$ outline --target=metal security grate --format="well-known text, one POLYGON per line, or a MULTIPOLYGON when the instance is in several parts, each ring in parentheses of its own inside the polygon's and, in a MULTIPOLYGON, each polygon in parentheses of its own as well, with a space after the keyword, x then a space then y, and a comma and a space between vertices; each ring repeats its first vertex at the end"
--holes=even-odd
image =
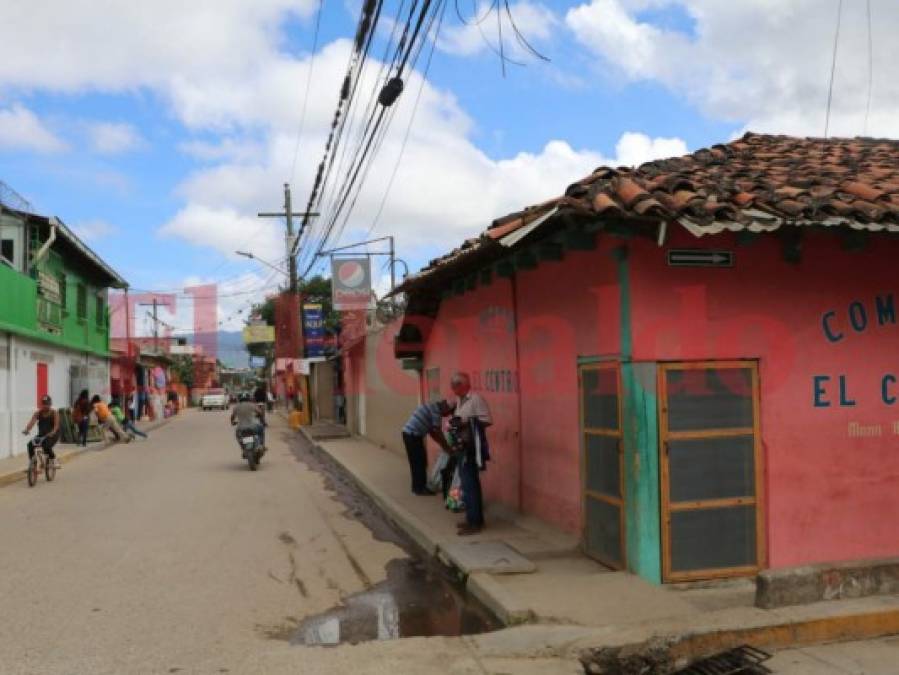
POLYGON ((745 645, 740 647, 718 654, 695 663, 685 669, 679 671, 674 675, 764 675, 773 672, 761 663, 771 658, 770 654, 750 646, 745 645))

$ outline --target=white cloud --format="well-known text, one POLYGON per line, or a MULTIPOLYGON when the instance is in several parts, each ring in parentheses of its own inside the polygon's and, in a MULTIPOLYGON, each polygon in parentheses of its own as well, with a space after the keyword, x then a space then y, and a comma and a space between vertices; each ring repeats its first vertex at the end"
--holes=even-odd
POLYGON ((86 241, 102 239, 117 234, 119 230, 117 227, 103 220, 91 220, 78 223, 72 226, 72 229, 78 237, 86 241))
POLYGON ((213 204, 191 201, 159 230, 160 235, 166 237, 178 237, 197 246, 211 248, 236 259, 235 251, 241 250, 253 252, 262 259, 273 263, 277 266, 283 258, 285 248, 280 225, 270 220, 265 220, 227 206, 217 206, 213 204))
POLYGON ((0 84, 35 89, 49 89, 57 91, 131 91, 142 86, 165 90, 173 79, 217 77, 222 73, 251 74, 275 54, 283 22, 290 16, 309 17, 318 0, 191 0, 155 0, 151 2, 98 2, 92 0, 4 2, 0 34, 3 56, 0 60, 0 84))
MULTIPOLYGON (((500 160, 490 158, 470 140, 473 124, 451 94, 426 83, 407 146, 376 234, 394 233, 405 257, 412 250, 447 249, 483 229, 495 218, 563 193, 568 184, 584 176, 601 164, 634 164, 662 156, 684 154, 687 148, 680 139, 652 139, 636 132, 622 135, 613 158, 595 152, 575 149, 562 140, 548 142, 539 153, 522 153, 500 160)), ((281 183, 290 172, 295 143, 295 121, 289 113, 297 107, 282 95, 279 78, 266 76, 265 81, 251 84, 252 96, 271 103, 255 105, 208 95, 195 97, 205 106, 219 103, 222 107, 208 113, 224 121, 239 120, 252 127, 267 119, 270 126, 267 143, 255 157, 228 158, 194 172, 177 189, 188 205, 163 228, 163 233, 229 253, 241 246, 240 241, 261 224, 254 214, 259 210, 277 210, 281 204, 281 183)), ((413 73, 399 102, 395 119, 360 194, 355 210, 346 227, 343 243, 358 240, 366 235, 380 206, 397 159, 421 78, 413 73)), ((295 210, 302 210, 328 130, 334 101, 311 100, 295 181, 295 210)), ((343 41, 327 46, 317 58, 312 90, 320 78, 324 92, 345 66, 349 44, 343 41)), ((259 256, 283 257, 283 223, 270 223, 255 239, 259 256)), ((281 67, 295 78, 308 64, 284 62, 281 67)), ((345 168, 337 167, 334 176, 344 175, 345 168)), ((241 141, 223 141, 226 148, 241 141)), ((373 79, 360 86, 374 86, 373 79)))
MULTIPOLYGON (((803 135, 821 135, 824 129, 825 109, 836 19, 836 3, 823 5, 816 0, 745 0, 737 3, 717 0, 592 0, 568 11, 565 21, 580 43, 605 62, 601 70, 606 73, 610 64, 625 80, 658 82, 697 105, 704 113, 716 118, 743 123, 752 130, 803 135), (642 18, 640 12, 648 7, 681 9, 694 24, 688 33, 662 27, 642 18)), ((863 134, 868 80, 867 22, 864 3, 844 3, 834 87, 830 134, 854 136, 863 134)), ((899 45, 892 38, 899 26, 899 13, 887 3, 873 3, 874 78, 868 135, 899 136, 899 82, 889 76, 899 55, 899 45)))
MULTIPOLYGON (((299 113, 310 65, 309 55, 291 55, 279 49, 279 29, 290 13, 309 18, 316 0, 262 0, 254 2, 200 0, 185 4, 179 1, 103 5, 87 0, 62 4, 41 0, 23 10, 12 10, 12 20, 0 24, 0 43, 11 58, 0 61, 0 86, 59 91, 130 91, 146 87, 167 103, 173 116, 200 139, 183 144, 180 150, 204 162, 175 190, 184 205, 158 230, 161 236, 175 238, 231 256, 236 249, 247 249, 274 263, 284 257, 283 223, 256 218, 257 210, 276 211, 282 204, 281 184, 293 178, 296 210, 303 210, 327 135, 352 42, 338 39, 322 47, 316 57, 304 130, 295 173, 293 167, 299 113), (50 52, 36 47, 47 34, 62 36, 50 52), (62 30, 69 25, 84 26, 84 31, 62 30)), ((426 82, 392 191, 376 234, 394 233, 402 256, 414 260, 427 251, 447 249, 486 227, 492 219, 562 193, 568 184, 603 164, 635 163, 668 152, 683 152, 683 144, 674 139, 651 139, 639 134, 624 135, 613 158, 557 140, 547 142, 541 151, 497 159, 487 156, 472 140, 475 124, 453 95, 426 82)), ((405 92, 398 102, 391 126, 345 230, 343 242, 357 240, 369 231, 394 169, 421 82, 420 73, 407 73, 405 92)), ((536 41, 550 37, 548 25, 557 30, 560 24, 537 2, 521 2, 515 6, 520 29, 536 41)), ((378 90, 378 64, 371 57, 358 92, 363 103, 378 90)), ((358 132, 360 109, 347 128, 344 142, 350 142, 358 132)), ((334 177, 346 174, 346 167, 338 161, 334 177)), ((325 193, 333 196, 336 187, 331 183, 325 193)))
POLYGON ((88 123, 87 130, 92 149, 97 153, 109 155, 119 154, 140 149, 146 146, 146 142, 140 133, 129 123, 100 122, 98 123, 88 123))
POLYGON ((247 139, 231 138, 225 138, 217 141, 195 140, 184 142, 179 145, 179 151, 195 159, 205 162, 213 162, 225 160, 243 162, 257 160, 264 151, 264 146, 257 141, 247 139))
POLYGON ((67 147, 66 143, 48 129, 40 119, 30 110, 19 104, 13 104, 10 108, 0 109, 0 149, 23 150, 30 150, 43 153, 54 153, 64 151, 67 147))
MULTIPOLYGON (((498 160, 489 157, 470 140, 474 125, 452 95, 426 82, 408 142, 376 234, 394 233, 403 256, 415 257, 415 251, 449 248, 486 227, 495 218, 563 193, 568 184, 584 176, 601 164, 635 164, 662 156, 685 154, 686 146, 680 139, 653 139, 634 131, 621 136, 614 157, 574 148, 562 140, 549 141, 539 153, 524 153, 498 160)), ((189 99, 193 103, 183 108, 192 122, 214 119, 224 128, 236 124, 243 128, 268 127, 266 142, 249 153, 229 151, 242 146, 241 136, 225 137, 218 147, 197 146, 212 159, 221 148, 221 160, 194 172, 177 189, 187 205, 161 229, 163 233, 230 254, 261 228, 254 238, 254 252, 267 259, 283 258, 283 223, 261 223, 255 213, 280 209, 281 185, 290 174, 295 145, 297 100, 284 94, 283 81, 301 81, 309 62, 280 59, 274 68, 240 90, 219 96, 219 82, 201 82, 189 99)), ((421 79, 415 72, 408 80, 390 130, 366 180, 344 234, 343 243, 363 238, 374 220, 396 163, 421 79)), ((302 211, 329 128, 335 98, 321 97, 311 99, 296 172, 294 208, 302 211)), ((331 91, 345 66, 350 43, 341 40, 325 47, 316 59, 312 91, 331 91)), ((374 90, 375 62, 360 91, 374 90)), ((337 165, 334 176, 344 175, 347 168, 337 165)), ((345 140, 354 138, 349 126, 345 140)), ((326 192, 335 194, 333 183, 326 192)))

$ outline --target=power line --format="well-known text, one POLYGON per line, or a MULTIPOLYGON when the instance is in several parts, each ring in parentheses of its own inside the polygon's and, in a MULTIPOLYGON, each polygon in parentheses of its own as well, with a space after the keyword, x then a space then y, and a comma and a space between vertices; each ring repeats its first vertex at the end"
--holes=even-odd
POLYGON ((294 151, 291 173, 288 182, 293 183, 295 177, 298 154, 306 117, 308 98, 318 43, 323 4, 323 0, 319 0, 316 17, 313 39, 313 43, 302 106, 296 141, 294 151))
MULTIPOLYGON (((409 11, 409 16, 401 39, 397 40, 406 0, 402 0, 398 7, 392 30, 385 46, 380 68, 377 77, 372 80, 372 90, 369 95, 369 99, 364 111, 361 116, 348 113, 349 125, 348 133, 351 137, 358 118, 359 128, 357 135, 357 140, 354 144, 344 143, 338 165, 338 174, 345 172, 350 162, 349 150, 350 146, 357 148, 361 145, 369 129, 377 101, 377 93, 382 81, 385 81, 385 73, 391 68, 397 57, 397 53, 390 59, 391 48, 394 42, 399 46, 405 38, 416 6, 419 0, 412 0, 409 11), (368 120, 363 130, 361 120, 368 120)), ((335 206, 339 195, 336 191, 324 211, 329 213, 335 206)))
POLYGON ((443 19, 446 4, 444 4, 438 24, 433 36, 431 48, 421 77, 421 81, 400 149, 378 209, 366 234, 365 239, 369 238, 377 225, 385 207, 404 154, 409 138, 429 71, 443 19))
POLYGON ((871 6, 870 0, 866 0, 867 28, 868 50, 868 75, 867 98, 864 122, 863 136, 867 136, 868 130, 868 124, 871 104, 873 83, 873 40, 872 29, 871 6))
MULTIPOLYGON (((323 229, 322 235, 309 261, 304 274, 308 273, 320 253, 331 242, 334 229, 349 202, 350 208, 333 242, 338 239, 355 202, 362 184, 386 132, 386 127, 382 130, 382 125, 389 109, 391 119, 394 109, 390 103, 382 103, 376 118, 370 118, 366 126, 370 130, 364 143, 347 173, 343 179, 336 205, 323 229)), ((437 4, 429 0, 423 0, 410 35, 408 28, 404 29, 404 36, 409 35, 408 43, 401 39, 397 52, 395 74, 382 91, 382 95, 391 82, 398 81, 400 90, 402 86, 401 76, 414 52, 416 60, 422 51, 419 39, 424 23, 429 22, 424 34, 428 34, 437 15, 441 13, 446 0, 438 0, 437 4)))
POLYGON ((834 41, 829 83, 826 110, 824 133, 824 139, 828 137, 832 98, 835 69, 837 58, 838 44, 841 22, 843 0, 838 0, 838 5, 837 20, 834 41))
MULTIPOLYGON (((382 0, 365 0, 357 27, 353 49, 351 53, 346 74, 340 88, 339 96, 326 146, 316 174, 305 211, 309 213, 315 211, 319 203, 323 186, 327 181, 327 171, 333 163, 334 154, 339 143, 345 123, 345 110, 350 105, 358 83, 358 75, 370 44, 382 5, 382 0)), ((300 238, 308 223, 308 217, 304 217, 297 242, 299 245, 300 238)), ((296 248, 290 252, 291 256, 296 254, 296 248)))
MULTIPOLYGON (((330 226, 320 225, 321 234, 317 238, 318 244, 306 247, 303 257, 304 261, 308 259, 311 265, 315 259, 318 251, 320 251, 330 232, 330 226)), ((403 47, 404 47, 409 28, 411 25, 415 10, 418 5, 419 0, 413 0, 410 6, 409 12, 404 29, 393 58, 390 64, 395 64, 403 47)), ((346 114, 341 121, 341 125, 337 135, 341 136, 355 100, 355 93, 364 65, 364 59, 356 73, 352 92, 353 96, 346 114)), ((360 140, 356 147, 361 146, 371 126, 372 119, 376 109, 374 105, 374 91, 369 104, 365 112, 370 112, 365 130, 360 136, 360 140)), ((334 166, 334 157, 332 156, 328 164, 322 192, 318 197, 316 208, 320 205, 330 180, 330 176, 334 166)), ((329 211, 333 209, 342 191, 338 190, 332 199, 329 207, 329 211)), ((397 20, 402 15, 402 4, 397 14, 397 20)), ((366 47, 366 55, 370 46, 370 42, 366 47)), ((386 54, 389 50, 389 44, 385 54, 386 62, 386 54)), ((398 24, 398 21, 394 25, 394 30, 398 24)), ((310 243, 313 238, 310 233, 310 243)), ((397 34, 395 29, 393 35, 397 34)), ((368 37, 372 37, 373 32, 368 37)), ((338 145, 340 140, 338 137, 338 145)))

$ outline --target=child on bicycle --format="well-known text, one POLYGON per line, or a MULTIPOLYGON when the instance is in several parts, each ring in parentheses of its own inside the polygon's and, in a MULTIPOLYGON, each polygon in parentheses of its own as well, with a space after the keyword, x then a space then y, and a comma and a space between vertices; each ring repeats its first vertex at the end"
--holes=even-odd
MULTIPOLYGON (((59 426, 60 422, 58 413, 52 406, 52 400, 50 396, 46 395, 41 398, 41 406, 34 414, 22 434, 28 435, 36 423, 38 430, 38 435, 41 440, 41 446, 49 459, 56 468, 60 468, 60 464, 55 455, 53 448, 58 439, 59 426)), ((33 459, 35 450, 33 441, 29 441, 27 448, 28 449, 29 459, 33 459)))

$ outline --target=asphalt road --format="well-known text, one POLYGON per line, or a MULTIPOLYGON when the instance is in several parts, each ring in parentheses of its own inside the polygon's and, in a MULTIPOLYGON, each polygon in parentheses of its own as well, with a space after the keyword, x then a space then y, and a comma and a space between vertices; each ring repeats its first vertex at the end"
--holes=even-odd
POLYGON ((251 473, 240 457, 226 412, 188 412, 151 434, 150 440, 87 453, 64 467, 53 484, 42 481, 30 489, 22 482, 0 489, 0 673, 137 673, 304 672, 301 648, 286 646, 299 620, 337 606, 342 598, 384 580, 387 561, 405 554, 394 545, 374 540, 368 529, 348 516, 324 485, 323 477, 296 460, 285 443, 286 428, 277 420, 269 430, 269 450, 258 473, 251 473))

